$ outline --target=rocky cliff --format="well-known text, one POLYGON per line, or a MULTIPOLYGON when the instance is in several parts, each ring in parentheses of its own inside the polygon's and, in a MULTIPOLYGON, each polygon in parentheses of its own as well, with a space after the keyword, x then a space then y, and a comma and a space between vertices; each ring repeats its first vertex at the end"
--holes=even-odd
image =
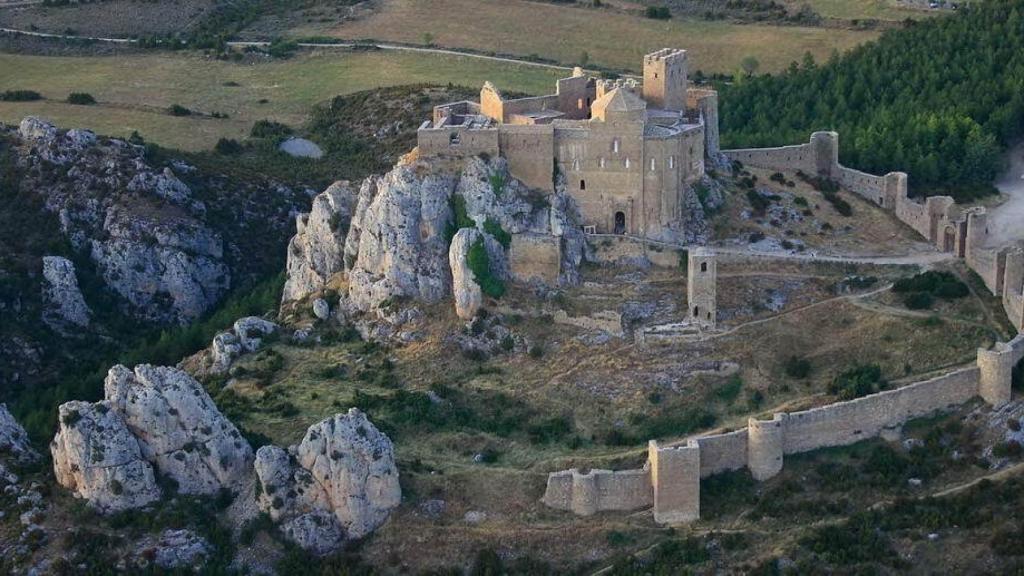
POLYGON ((288 256, 289 279, 284 301, 299 300, 324 290, 332 277, 340 278, 340 309, 348 315, 377 312, 402 301, 434 303, 453 296, 460 302, 460 316, 469 317, 480 307, 471 283, 479 282, 464 266, 470 242, 484 238, 491 274, 503 280, 512 279, 508 263, 508 243, 513 234, 550 235, 560 247, 561 261, 556 272, 559 285, 578 282, 578 267, 583 258, 584 243, 574 203, 561 186, 553 195, 533 190, 511 177, 503 159, 471 158, 457 162, 418 159, 414 153, 403 158, 389 173, 364 180, 352 210, 351 191, 341 183, 333 186, 318 197, 310 214, 300 216, 288 256), (453 244, 461 227, 476 231, 453 244), (458 281, 453 289, 453 270, 458 281))

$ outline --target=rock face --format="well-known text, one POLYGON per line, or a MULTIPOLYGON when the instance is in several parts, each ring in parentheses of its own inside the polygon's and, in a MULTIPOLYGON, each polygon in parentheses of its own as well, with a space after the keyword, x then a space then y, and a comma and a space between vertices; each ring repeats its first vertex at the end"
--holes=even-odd
POLYGON ((74 264, 65 258, 56 256, 45 256, 43 260, 43 275, 45 282, 43 289, 43 297, 49 307, 44 313, 43 318, 46 323, 55 329, 62 330, 69 325, 80 327, 87 327, 90 322, 90 311, 80 291, 76 275, 74 264))
POLYGON ((39 458, 38 454, 32 447, 25 431, 8 410, 5 404, 0 404, 0 466, 7 464, 27 464, 33 462, 39 458))
POLYGON ((51 445, 57 482, 102 511, 122 510, 143 506, 161 497, 153 475, 157 472, 175 482, 178 492, 192 494, 212 494, 223 488, 237 491, 251 473, 252 449, 238 431, 217 409, 203 388, 186 373, 175 368, 140 365, 133 371, 117 365, 109 371, 105 384, 105 400, 96 403, 70 402, 60 406, 60 428, 51 445))
POLYGON ((310 427, 300 444, 290 447, 288 451, 275 446, 264 446, 257 451, 255 467, 260 486, 259 505, 276 521, 282 522, 286 533, 306 549, 322 553, 335 549, 342 538, 361 538, 379 527, 402 499, 392 442, 372 424, 360 410, 353 408, 346 414, 338 414, 310 427))
POLYGON ((211 551, 211 547, 208 541, 190 530, 175 530, 169 529, 164 531, 157 537, 147 537, 138 544, 136 565, 144 567, 151 563, 165 570, 180 570, 186 568, 199 568, 204 564, 211 551))
MULTIPOLYGON (((463 159, 458 166, 407 156, 384 176, 375 176, 363 181, 345 234, 343 226, 331 228, 324 225, 331 213, 343 224, 349 212, 335 207, 347 205, 342 201, 327 201, 340 193, 331 186, 308 217, 299 221, 299 233, 293 239, 289 259, 289 286, 284 297, 286 301, 304 297, 322 287, 324 277, 344 271, 347 282, 342 285, 340 307, 343 316, 371 313, 375 320, 387 320, 395 304, 408 300, 434 304, 454 294, 462 317, 478 306, 470 277, 461 260, 451 258, 468 250, 468 237, 461 238, 458 245, 452 245, 457 223, 485 236, 492 272, 503 279, 511 279, 507 252, 510 235, 527 233, 555 236, 562 256, 558 284, 576 284, 585 245, 578 212, 562 183, 553 194, 532 190, 510 176, 504 159, 485 160, 475 157, 463 159), (344 248, 340 266, 334 250, 344 235, 344 248)), ((397 328, 387 333, 408 333, 397 328)))
POLYGON ((283 292, 282 300, 286 302, 301 299, 322 289, 333 275, 344 270, 343 254, 345 239, 351 223, 355 200, 355 194, 347 181, 338 181, 314 198, 311 212, 299 215, 296 221, 297 232, 289 244, 287 266, 287 279, 283 292))
POLYGON ((253 455, 251 448, 232 423, 221 414, 201 385, 185 372, 175 368, 140 365, 133 372, 118 364, 109 371, 105 384, 105 396, 122 416, 129 429, 138 440, 143 456, 163 474, 176 482, 179 492, 191 494, 212 494, 222 488, 237 489, 249 474, 253 455))
POLYGON ((482 233, 474 228, 465 228, 458 231, 454 237, 449 250, 449 262, 452 274, 453 292, 456 312, 459 317, 466 320, 471 319, 476 315, 483 303, 483 295, 481 289, 467 263, 467 256, 471 246, 481 238, 482 233))
POLYGON ((93 404, 75 401, 62 405, 59 410, 59 429, 51 445, 55 475, 58 483, 74 492, 77 497, 84 498, 94 507, 104 512, 110 512, 142 507, 158 499, 161 493, 156 484, 152 466, 144 459, 138 442, 110 402, 103 401, 93 404))
POLYGON ((294 207, 309 200, 302 191, 256 180, 236 181, 199 171, 186 163, 151 159, 144 147, 121 140, 98 137, 87 130, 61 130, 40 118, 24 118, 17 131, 0 128, 11 141, 21 187, 42 199, 46 210, 55 216, 61 233, 75 249, 87 254, 106 286, 120 297, 123 310, 139 319, 156 323, 186 323, 197 319, 221 299, 236 278, 264 272, 265 261, 256 250, 266 251, 266 244, 283 240, 294 207))
POLYGON ((445 173, 426 173, 414 164, 400 164, 385 176, 368 178, 361 187, 357 209, 346 241, 345 254, 349 284, 348 300, 355 309, 367 311, 397 297, 403 297, 429 303, 440 301, 449 294, 451 281, 447 258, 448 248, 445 233, 452 219, 449 200, 455 184, 453 175, 445 173))
POLYGON ((277 334, 280 327, 274 323, 255 316, 238 319, 234 324, 231 332, 224 332, 216 335, 212 343, 209 368, 209 374, 223 374, 227 372, 236 358, 245 353, 256 351, 262 346, 267 337, 277 334))

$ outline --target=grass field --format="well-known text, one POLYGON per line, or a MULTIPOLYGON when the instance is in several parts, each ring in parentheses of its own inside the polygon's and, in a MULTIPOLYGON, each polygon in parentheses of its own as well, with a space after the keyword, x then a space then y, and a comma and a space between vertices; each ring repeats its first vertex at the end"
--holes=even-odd
POLYGON ((939 14, 939 12, 898 5, 895 0, 808 0, 798 3, 794 1, 793 5, 807 4, 819 15, 826 18, 832 18, 854 20, 872 19, 886 21, 900 21, 907 18, 918 19, 932 15, 939 14))
POLYGON ((220 137, 244 137, 256 120, 268 118, 299 126, 305 120, 312 105, 337 95, 386 86, 416 83, 461 84, 476 87, 489 79, 508 89, 532 93, 549 92, 555 79, 566 74, 555 70, 451 56, 386 52, 328 52, 299 55, 291 59, 255 64, 239 64, 183 54, 157 54, 110 57, 55 57, 0 54, 0 90, 29 89, 42 93, 47 100, 34 102, 0 102, 0 122, 16 123, 26 115, 40 115, 64 127, 84 127, 112 136, 128 136, 135 129, 147 139, 165 146, 188 150, 210 149, 220 137), (206 114, 217 112, 229 114, 226 120, 206 116, 174 117, 165 112, 172 103, 206 114), (100 103, 95 106, 75 106, 62 102, 70 92, 90 92, 100 103))
POLYGON ((589 55, 590 62, 620 69, 637 70, 644 54, 666 46, 689 49, 691 70, 710 72, 734 72, 744 57, 753 55, 760 60, 762 71, 780 70, 809 51, 819 60, 826 59, 833 50, 844 51, 877 36, 877 32, 786 26, 750 25, 698 20, 657 21, 616 12, 518 0, 384 0, 381 7, 368 17, 339 24, 323 23, 306 24, 289 31, 293 35, 330 35, 350 39, 369 38, 422 44, 428 33, 438 46, 527 55, 533 54, 567 63, 577 63, 583 51, 589 55), (458 14, 466 14, 465 18, 451 18, 458 14))

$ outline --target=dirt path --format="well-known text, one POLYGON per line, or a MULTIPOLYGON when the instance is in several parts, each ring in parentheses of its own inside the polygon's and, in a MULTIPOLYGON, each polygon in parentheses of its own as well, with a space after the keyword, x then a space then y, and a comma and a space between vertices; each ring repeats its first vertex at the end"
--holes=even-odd
POLYGON ((1007 171, 999 177, 995 183, 1000 192, 1008 196, 1007 200, 1003 204, 989 209, 988 225, 989 235, 987 245, 992 246, 998 246, 1021 238, 1021 224, 1024 220, 1024 143, 1020 143, 1011 149, 1008 155, 1009 167, 1007 171))

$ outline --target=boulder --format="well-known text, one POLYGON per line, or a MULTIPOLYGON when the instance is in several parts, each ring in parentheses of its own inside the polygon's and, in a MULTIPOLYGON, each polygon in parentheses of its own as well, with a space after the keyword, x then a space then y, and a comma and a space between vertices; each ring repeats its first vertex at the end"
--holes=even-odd
POLYGON ((17 465, 28 464, 38 460, 39 455, 30 444, 28 436, 24 429, 14 418, 8 410, 5 404, 0 404, 0 464, 13 464, 17 465))
POLYGON ((75 496, 87 500, 90 505, 104 512, 110 512, 142 507, 158 499, 160 495, 152 467, 143 456, 140 445, 110 401, 104 401, 93 404, 74 400, 59 407, 58 431, 50 446, 56 479, 59 484, 72 491, 75 496))
POLYGON ((237 491, 249 475, 253 456, 251 447, 231 422, 222 415, 201 385, 185 372, 176 368, 139 365, 132 371, 118 364, 110 370, 105 381, 105 398, 122 417, 129 430, 137 438, 143 457, 154 464, 161 474, 175 481, 179 492, 190 494, 212 494, 223 488, 237 491))
POLYGON ((91 312, 85 301, 79 288, 74 264, 65 258, 57 256, 44 256, 43 261, 43 275, 45 282, 43 289, 43 297, 48 306, 43 315, 44 322, 54 328, 62 331, 69 325, 80 327, 85 327, 89 326, 91 312))
POLYGON ((282 297, 283 302, 299 300, 324 288, 331 277, 344 270, 344 251, 345 239, 351 223, 355 200, 355 194, 347 181, 338 181, 314 198, 311 211, 307 214, 300 214, 296 221, 297 234, 289 242, 287 265, 287 278, 282 297))
POLYGON ((327 555, 339 549, 345 538, 345 531, 335 515, 325 510, 315 510, 308 513, 300 515, 282 524, 281 529, 282 533, 302 548, 319 556, 327 555))
POLYGON ((145 538, 137 544, 136 557, 136 565, 144 567, 151 563, 165 570, 198 569, 204 564, 212 549, 208 541, 204 538, 189 530, 181 529, 177 530, 167 529, 155 537, 151 536, 145 538))
POLYGON ((254 316, 250 316, 238 320, 234 323, 233 328, 243 352, 253 352, 257 350, 262 346, 263 342, 266 337, 277 333, 279 326, 273 322, 254 316))
POLYGON ((326 320, 330 315, 330 306, 326 300, 322 298, 318 298, 313 303, 313 312, 315 317, 321 320, 326 320))
POLYGON ((452 241, 449 251, 449 263, 451 268, 453 291, 456 312, 459 318, 468 320, 476 316, 483 303, 483 295, 481 289, 468 265, 467 256, 471 247, 482 237, 482 233, 474 228, 463 228, 456 233, 452 241))
POLYGON ((36 143, 48 143, 54 140, 58 134, 57 128, 52 124, 37 117, 30 117, 23 118, 19 125, 19 135, 25 140, 36 143))
POLYGON ((392 443, 355 407, 344 414, 338 414, 310 427, 301 442, 287 451, 275 446, 263 446, 256 453, 255 469, 260 485, 260 507, 276 521, 282 522, 310 545, 332 540, 335 531, 332 523, 326 522, 324 513, 298 520, 314 512, 326 513, 335 519, 346 538, 361 538, 379 527, 402 499, 392 443))
POLYGON ((211 346, 211 361, 210 372, 214 374, 225 374, 230 368, 232 363, 243 352, 241 343, 236 335, 230 332, 222 332, 215 336, 211 346))

